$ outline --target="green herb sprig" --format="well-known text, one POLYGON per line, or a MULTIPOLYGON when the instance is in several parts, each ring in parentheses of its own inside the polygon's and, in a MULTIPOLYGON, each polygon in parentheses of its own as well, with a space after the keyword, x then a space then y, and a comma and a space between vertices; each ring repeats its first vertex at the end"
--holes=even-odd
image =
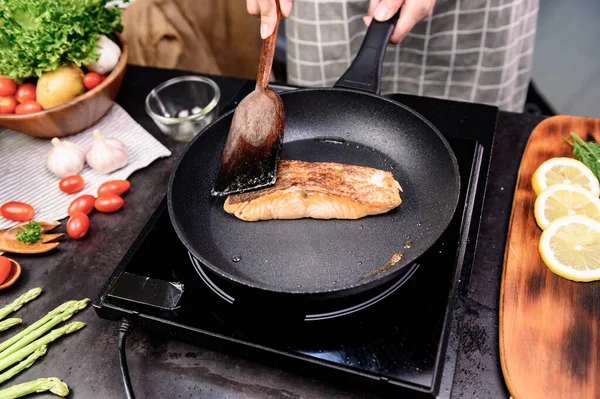
POLYGON ((32 244, 38 242, 41 238, 42 230, 40 224, 35 221, 32 221, 20 227, 24 230, 16 234, 16 239, 24 243, 30 243, 32 244))
POLYGON ((572 141, 564 140, 573 147, 573 154, 576 158, 590 169, 600 181, 600 145, 593 141, 586 142, 575 133, 571 132, 572 141))

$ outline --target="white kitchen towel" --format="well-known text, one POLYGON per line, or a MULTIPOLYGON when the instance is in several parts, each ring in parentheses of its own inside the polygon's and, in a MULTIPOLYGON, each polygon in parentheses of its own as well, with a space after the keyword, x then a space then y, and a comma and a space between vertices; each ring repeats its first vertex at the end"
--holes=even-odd
MULTIPOLYGON (((126 179, 134 172, 146 167, 159 158, 171 156, 171 152, 141 126, 119 105, 115 104, 99 122, 85 131, 60 139, 72 142, 87 150, 93 142, 93 131, 99 129, 104 136, 117 138, 123 142, 128 150, 129 162, 124 168, 107 175, 96 172, 87 165, 80 174, 85 180, 84 190, 74 194, 65 194, 59 188, 59 179, 46 168, 46 157, 52 146, 50 140, 31 137, 8 129, 0 128, 0 205, 10 201, 24 202, 30 204, 35 210, 34 220, 60 220, 68 216, 67 211, 71 201, 80 195, 89 194, 96 196, 98 187, 105 181, 119 179, 126 179)), ((0 217, 0 229, 10 227, 16 223, 0 217)))

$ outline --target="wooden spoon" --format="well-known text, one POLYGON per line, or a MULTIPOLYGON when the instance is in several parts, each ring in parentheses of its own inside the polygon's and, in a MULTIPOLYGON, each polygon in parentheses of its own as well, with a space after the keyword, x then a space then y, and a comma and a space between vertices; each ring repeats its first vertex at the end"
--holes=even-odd
POLYGON ((15 235, 23 229, 20 227, 30 222, 21 223, 6 229, 0 230, 0 251, 23 254, 34 254, 47 252, 57 247, 60 243, 55 241, 64 236, 62 233, 56 234, 44 234, 44 233, 52 230, 59 226, 61 223, 57 221, 35 221, 40 224, 42 231, 41 239, 36 243, 31 244, 22 242, 17 240, 15 235))
POLYGON ((277 16, 277 22, 273 34, 263 41, 256 85, 255 90, 244 98, 236 108, 222 155, 221 162, 213 188, 211 192, 213 196, 222 196, 270 186, 275 183, 283 138, 284 122, 284 110, 283 103, 279 95, 268 87, 269 79, 273 61, 278 28, 281 15, 278 0, 276 0, 277 16))
POLYGON ((12 259, 8 258, 6 258, 10 261, 11 265, 11 270, 7 278, 0 286, 0 290, 6 289, 7 288, 11 286, 17 281, 21 274, 21 267, 19 263, 12 259))

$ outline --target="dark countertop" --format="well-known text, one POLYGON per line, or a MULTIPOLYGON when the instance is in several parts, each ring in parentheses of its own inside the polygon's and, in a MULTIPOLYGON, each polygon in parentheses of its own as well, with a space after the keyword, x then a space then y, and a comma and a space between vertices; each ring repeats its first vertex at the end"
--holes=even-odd
MULTIPOLYGON (((143 99, 153 87, 178 73, 174 71, 129 67, 117 101, 147 130, 154 135, 174 153, 171 157, 158 161, 131 176, 132 189, 127 195, 124 209, 113 215, 93 214, 92 227, 87 237, 79 241, 65 239, 58 249, 48 254, 35 256, 9 255, 20 262, 23 268, 22 277, 12 288, 0 293, 0 304, 7 303, 29 288, 40 286, 45 291, 40 297, 15 314, 29 324, 66 300, 96 296, 165 193, 171 168, 185 146, 165 137, 144 112, 143 99)), ((525 145, 531 131, 543 118, 536 116, 500 112, 483 217, 460 344, 453 398, 507 398, 508 394, 504 385, 498 356, 498 314, 500 283, 505 241, 518 168, 525 145)), ((223 354, 142 331, 135 330, 128 338, 128 360, 133 385, 138 398, 339 398, 373 398, 371 393, 292 373, 282 369, 223 354)), ((48 376, 57 376, 67 382, 72 391, 72 398, 121 398, 123 394, 117 354, 117 325, 97 317, 91 306, 72 319, 87 322, 87 327, 75 334, 51 344, 47 354, 31 368, 5 385, 48 376)), ((222 104, 226 103, 242 84, 243 80, 214 77, 222 91, 222 104)), ((10 336, 11 332, 4 332, 0 339, 10 336)), ((49 398, 55 395, 38 395, 49 398)))

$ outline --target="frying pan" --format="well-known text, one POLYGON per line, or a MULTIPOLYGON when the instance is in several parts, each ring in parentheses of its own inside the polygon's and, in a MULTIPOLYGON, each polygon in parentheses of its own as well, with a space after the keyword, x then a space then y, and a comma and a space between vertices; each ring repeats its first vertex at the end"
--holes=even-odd
POLYGON ((451 221, 459 199, 460 181, 456 159, 448 143, 434 126, 408 107, 379 95, 381 70, 385 50, 398 14, 384 23, 373 22, 368 30, 360 50, 351 66, 333 88, 302 89, 281 94, 285 109, 285 130, 282 159, 298 159, 306 161, 327 161, 366 166, 391 171, 402 186, 402 205, 388 213, 355 220, 320 220, 310 219, 245 222, 223 211, 224 198, 211 197, 211 190, 234 111, 226 113, 198 134, 179 159, 171 176, 167 195, 169 214, 176 233, 189 252, 214 274, 245 289, 252 290, 258 295, 281 294, 310 300, 348 297, 377 287, 405 273, 413 263, 437 241, 451 221))

